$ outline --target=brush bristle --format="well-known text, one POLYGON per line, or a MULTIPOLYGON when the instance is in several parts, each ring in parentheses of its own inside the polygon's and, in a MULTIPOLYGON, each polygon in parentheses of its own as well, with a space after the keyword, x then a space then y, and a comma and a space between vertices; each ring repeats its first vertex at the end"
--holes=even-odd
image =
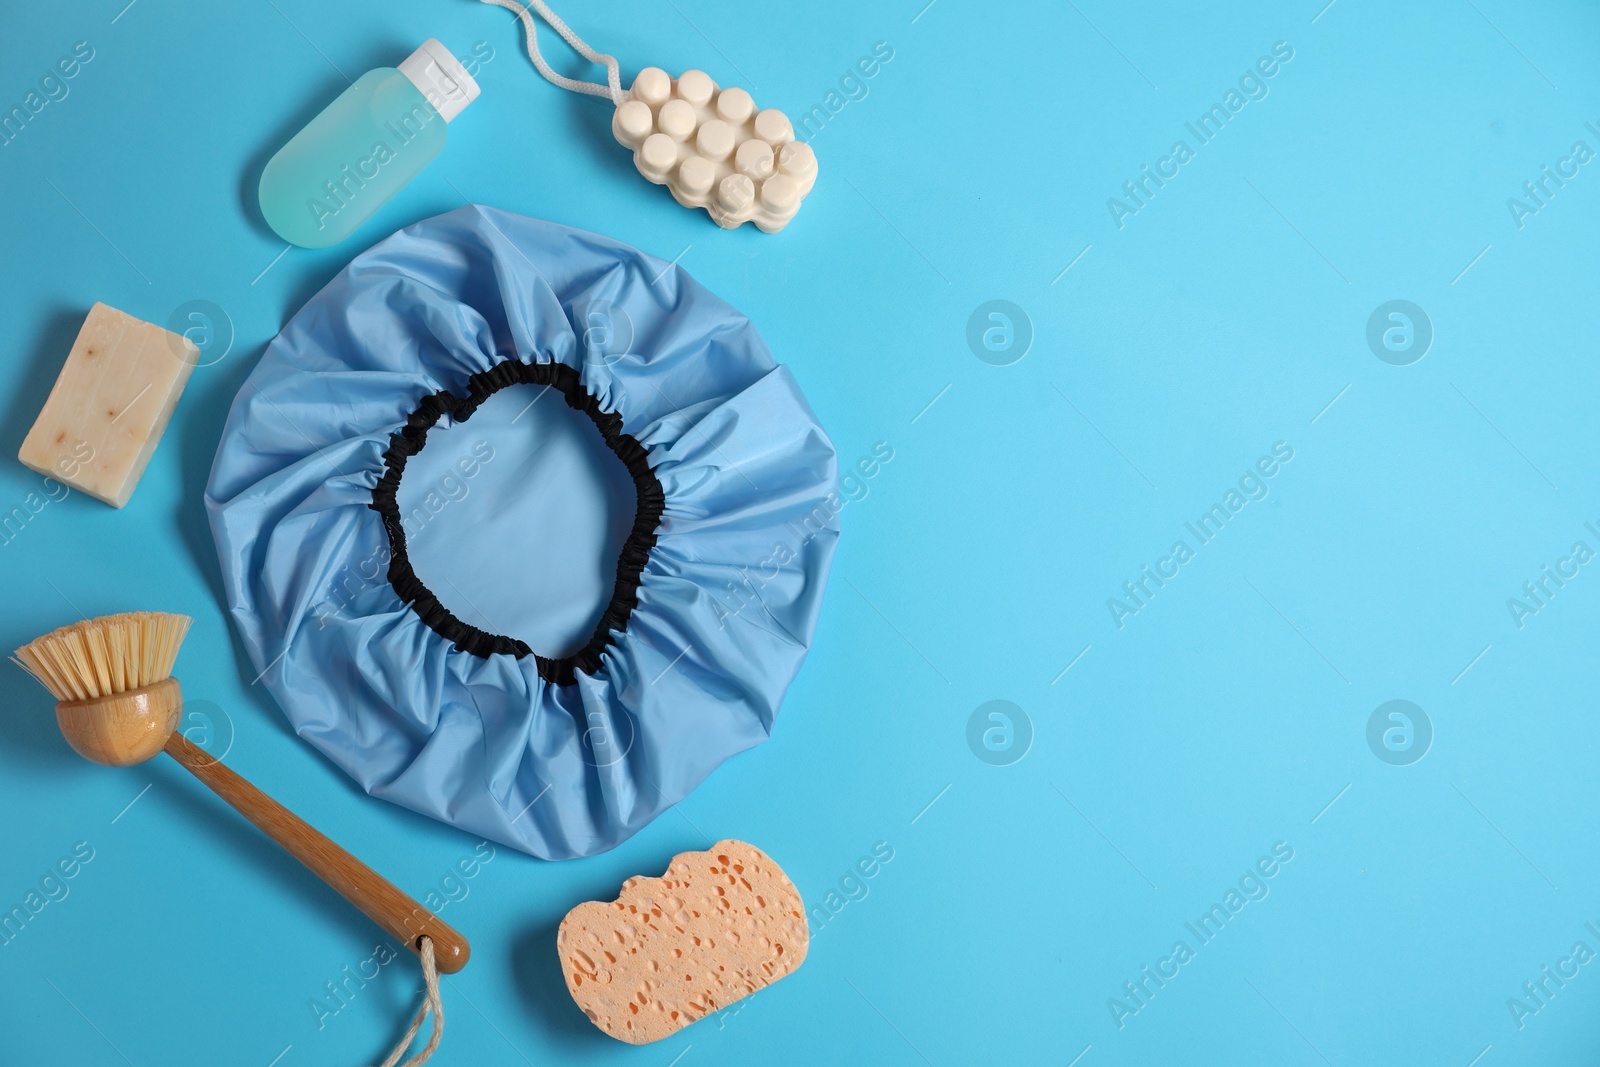
POLYGON ((188 616, 156 612, 128 612, 86 620, 51 632, 16 650, 13 660, 35 677, 60 701, 77 701, 99 698, 154 684, 170 677, 178 651, 192 621, 188 616))

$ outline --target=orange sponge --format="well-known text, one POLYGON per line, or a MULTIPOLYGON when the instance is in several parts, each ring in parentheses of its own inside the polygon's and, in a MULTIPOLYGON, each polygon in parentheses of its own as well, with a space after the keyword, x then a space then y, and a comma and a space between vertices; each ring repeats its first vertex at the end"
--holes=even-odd
POLYGON ((793 972, 806 956, 809 938, 801 897, 781 868, 760 850, 744 842, 723 839, 707 851, 676 854, 662 878, 637 876, 627 880, 615 902, 583 902, 567 913, 558 930, 557 947, 570 994, 591 1021, 610 1036, 635 1045, 657 1041, 793 972))

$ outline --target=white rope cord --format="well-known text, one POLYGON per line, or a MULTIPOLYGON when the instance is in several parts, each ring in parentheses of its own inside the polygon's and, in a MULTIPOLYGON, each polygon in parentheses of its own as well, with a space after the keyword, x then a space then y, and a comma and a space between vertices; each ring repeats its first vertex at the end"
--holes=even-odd
POLYGON ((433 1055, 443 1037, 444 1015, 439 993, 439 981, 433 940, 425 935, 420 938, 420 953, 425 986, 424 1004, 414 1018, 405 1034, 379 1067, 394 1067, 414 1040, 430 1010, 434 1017, 434 1026, 430 1039, 418 1054, 405 1062, 401 1067, 419 1067, 433 1055))
POLYGON ((547 80, 561 88, 578 93, 606 97, 619 106, 625 99, 620 83, 619 65, 614 57, 594 51, 551 10, 543 0, 529 0, 526 6, 516 0, 481 0, 515 12, 524 26, 528 55, 541 75, 547 80), (603 65, 607 72, 607 85, 570 79, 556 73, 544 60, 538 46, 536 25, 529 13, 530 6, 577 52, 591 62, 603 65))

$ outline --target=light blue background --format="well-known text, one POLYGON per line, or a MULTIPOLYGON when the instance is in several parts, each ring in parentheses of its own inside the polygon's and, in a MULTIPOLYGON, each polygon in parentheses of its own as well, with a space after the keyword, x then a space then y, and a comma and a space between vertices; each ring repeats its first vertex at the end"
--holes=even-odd
MULTIPOLYGON (((0 20, 0 105, 9 110, 80 39, 96 56, 0 155, 3 451, 14 454, 93 300, 159 322, 197 298, 225 308, 236 335, 229 357, 198 371, 132 503, 120 513, 79 495, 47 505, 2 546, 5 648, 79 616, 146 607, 196 616, 178 668, 188 693, 232 720, 231 764, 419 897, 475 850, 468 836, 368 798, 295 738, 251 676, 227 627, 200 493, 231 396, 278 327, 356 252, 394 229, 473 200, 602 232, 672 260, 749 315, 798 377, 848 464, 887 441, 895 453, 850 505, 818 638, 770 743, 729 763, 680 807, 610 855, 556 865, 500 850, 441 914, 474 940, 471 967, 447 981, 444 1063, 1327 1064, 1588 1064, 1600 1046, 1600 965, 1589 964, 1519 1029, 1506 1002, 1600 923, 1595 643, 1600 580, 1587 566, 1519 630, 1505 602, 1600 523, 1594 428, 1598 165, 1587 166, 1519 229, 1506 202, 1600 123, 1600 14, 1591 3, 1469 0, 1127 5, 1104 1, 770 5, 707 0, 566 4, 572 25, 624 67, 701 68, 798 117, 881 40, 895 56, 815 137, 821 179, 787 232, 721 231, 644 181, 609 135, 609 107, 539 81, 508 12, 459 0, 86 1, 10 6, 0 20), (819 928, 805 966, 740 1009, 638 1050, 593 1030, 566 997, 551 946, 565 910, 723 835, 756 841, 782 862, 813 907, 880 841, 895 858, 819 928), (487 41, 482 90, 434 166, 343 247, 290 253, 258 220, 253 187, 268 155, 351 79, 433 35, 462 54, 487 41), (1105 604, 1279 440, 1294 460, 1119 631, 1105 604), (1295 58, 1121 230, 1105 204, 1280 40, 1295 58), (1269 887, 1119 1030, 1107 1002, 1176 940, 1279 840, 1295 850, 1269 887), (1395 297, 1426 308, 1436 339, 1420 363, 1396 368, 1367 349, 1367 316, 1395 297), (1367 717, 1389 699, 1414 700, 1433 721, 1432 750, 1408 767, 1381 762, 1366 744, 1367 717), (1035 336, 1019 363, 993 367, 966 346, 967 317, 991 298, 1021 305, 1035 336), (992 698, 1023 707, 1035 736, 1021 761, 993 767, 968 750, 967 718, 992 698)), ((416 970, 392 964, 319 1029, 309 1000, 371 953, 380 933, 165 760, 121 771, 84 764, 60 740, 45 693, 7 667, 0 727, 0 909, 17 905, 82 840, 95 857, 0 953, 4 1063, 307 1065, 377 1061, 414 1003, 416 970)), ((10 460, 0 465, 0 510, 22 505, 41 480, 10 460)))

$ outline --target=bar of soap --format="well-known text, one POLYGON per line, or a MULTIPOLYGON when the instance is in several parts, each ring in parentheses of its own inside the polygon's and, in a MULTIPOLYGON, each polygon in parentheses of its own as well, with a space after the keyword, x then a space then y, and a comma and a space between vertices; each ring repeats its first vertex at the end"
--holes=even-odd
POLYGON ((126 504, 159 441, 200 353, 197 347, 186 338, 97 302, 89 313, 44 406, 23 443, 18 459, 26 466, 118 508, 126 504))
POLYGON ((706 851, 676 854, 662 878, 637 876, 627 880, 615 902, 583 902, 567 913, 557 932, 557 949, 570 993, 589 1019, 610 1036, 635 1045, 657 1041, 793 972, 806 957, 809 935, 801 897, 782 869, 758 848, 737 840, 722 840, 706 851))

